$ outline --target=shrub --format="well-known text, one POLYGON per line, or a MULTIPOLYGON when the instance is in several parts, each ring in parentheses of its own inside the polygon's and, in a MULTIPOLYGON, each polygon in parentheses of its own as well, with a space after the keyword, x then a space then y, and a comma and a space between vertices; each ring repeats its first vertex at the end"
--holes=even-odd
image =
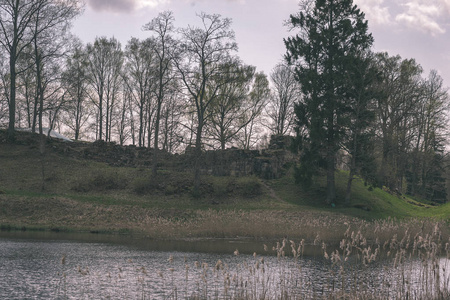
POLYGON ((131 184, 131 188, 134 193, 141 195, 148 193, 149 189, 149 182, 148 178, 144 178, 140 177, 134 179, 131 184))
POLYGON ((143 177, 135 178, 132 183, 132 187, 133 192, 140 195, 144 195, 159 190, 164 190, 164 184, 161 183, 162 180, 158 177, 148 176, 143 177))
POLYGON ((251 197, 255 197, 261 195, 262 191, 262 187, 260 182, 258 178, 254 177, 241 177, 237 182, 237 187, 240 195, 251 198, 251 197))
POLYGON ((201 198, 206 196, 210 196, 214 194, 214 185, 212 182, 208 181, 202 181, 197 189, 193 185, 190 191, 192 197, 195 198, 201 198))
POLYGON ((184 174, 170 173, 161 173, 156 176, 148 175, 144 175, 141 177, 136 178, 132 181, 131 186, 132 191, 137 194, 144 195, 150 193, 158 192, 162 192, 167 195, 179 194, 184 193, 190 190, 192 185, 192 180, 184 174))
POLYGON ((90 176, 83 177, 77 179, 72 187, 72 190, 79 192, 101 191, 116 190, 125 189, 128 184, 128 180, 116 172, 108 172, 104 171, 102 172, 98 171, 90 176))

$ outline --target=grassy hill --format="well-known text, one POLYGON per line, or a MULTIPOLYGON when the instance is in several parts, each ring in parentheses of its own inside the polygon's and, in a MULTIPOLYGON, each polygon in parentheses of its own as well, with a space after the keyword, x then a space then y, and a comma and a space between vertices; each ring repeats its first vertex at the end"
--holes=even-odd
POLYGON ((222 237, 244 236, 258 238, 300 237, 313 241, 320 235, 321 239, 337 239, 349 225, 369 230, 368 224, 386 224, 395 219, 405 220, 400 230, 426 222, 423 218, 440 220, 446 225, 450 220, 450 204, 434 206, 400 195, 393 195, 381 189, 371 189, 360 180, 354 180, 351 206, 342 206, 347 173, 341 171, 337 175, 338 202, 335 208, 324 204, 324 181, 319 179, 310 190, 304 190, 294 182, 291 171, 287 170, 286 175, 279 179, 265 180, 255 177, 220 177, 204 176, 199 194, 192 194, 192 173, 169 170, 160 170, 157 177, 152 176, 150 167, 116 167, 104 162, 82 158, 66 151, 63 142, 51 141, 47 144, 45 156, 40 154, 36 136, 20 132, 16 143, 8 143, 0 136, 0 225, 3 230, 14 229, 28 230, 32 229, 71 230, 97 232, 138 233, 157 238, 222 237))
POLYGON ((328 207, 324 204, 325 186, 325 178, 319 179, 311 189, 306 191, 300 186, 294 183, 292 176, 287 176, 272 182, 271 186, 283 200, 299 207, 308 207, 312 209, 320 210, 331 211, 368 220, 392 218, 404 219, 411 218, 435 218, 450 221, 450 202, 439 206, 417 199, 413 199, 406 195, 401 195, 393 194, 388 191, 378 188, 373 188, 364 184, 364 181, 358 178, 353 181, 351 200, 351 206, 343 206, 347 181, 348 173, 344 171, 340 171, 336 173, 337 197, 337 204, 335 208, 328 207))

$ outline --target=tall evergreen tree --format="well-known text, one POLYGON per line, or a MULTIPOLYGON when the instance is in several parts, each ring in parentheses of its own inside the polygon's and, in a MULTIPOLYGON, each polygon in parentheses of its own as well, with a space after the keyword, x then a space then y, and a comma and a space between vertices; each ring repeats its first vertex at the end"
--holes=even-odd
POLYGON ((289 63, 295 65, 296 78, 300 82, 303 96, 302 102, 298 103, 296 108, 297 126, 305 128, 304 134, 300 137, 303 141, 303 158, 299 173, 303 180, 311 182, 311 178, 318 166, 326 169, 327 182, 327 190, 326 203, 335 203, 336 194, 335 189, 335 172, 336 158, 345 134, 346 114, 349 109, 349 103, 345 96, 347 87, 346 78, 341 74, 347 74, 350 67, 348 58, 370 49, 374 39, 368 32, 368 24, 364 19, 364 15, 351 0, 307 0, 300 4, 301 9, 298 14, 290 16, 289 25, 294 29, 300 30, 297 34, 284 40, 287 50, 286 59, 289 63))
POLYGON ((372 53, 364 53, 358 56, 351 57, 348 63, 351 67, 345 75, 347 84, 345 95, 348 102, 349 109, 347 115, 346 136, 343 143, 344 149, 349 156, 348 166, 349 170, 345 200, 346 205, 350 205, 350 198, 352 182, 356 174, 362 175, 364 179, 372 184, 376 183, 376 168, 374 158, 374 144, 375 132, 376 110, 376 100, 379 96, 377 86, 381 80, 381 75, 375 65, 376 63, 372 53))

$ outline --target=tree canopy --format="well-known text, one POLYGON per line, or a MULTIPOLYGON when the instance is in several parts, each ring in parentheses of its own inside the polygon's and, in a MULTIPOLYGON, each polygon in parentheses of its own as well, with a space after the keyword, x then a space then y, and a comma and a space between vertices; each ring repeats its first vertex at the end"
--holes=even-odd
POLYGON ((335 170, 337 153, 341 148, 341 144, 346 134, 345 129, 347 120, 346 115, 351 106, 345 93, 349 88, 346 77, 352 76, 350 71, 352 60, 371 47, 373 39, 368 30, 368 24, 364 19, 364 15, 351 0, 318 0, 302 2, 300 13, 291 16, 289 22, 293 30, 299 31, 296 35, 285 39, 285 44, 287 49, 286 60, 295 66, 296 79, 300 82, 303 97, 296 107, 297 126, 305 128, 304 134, 300 137, 303 141, 303 159, 299 170, 300 178, 305 182, 311 182, 311 178, 320 166, 326 170, 327 182, 327 203, 334 203, 336 198, 335 183, 335 170))

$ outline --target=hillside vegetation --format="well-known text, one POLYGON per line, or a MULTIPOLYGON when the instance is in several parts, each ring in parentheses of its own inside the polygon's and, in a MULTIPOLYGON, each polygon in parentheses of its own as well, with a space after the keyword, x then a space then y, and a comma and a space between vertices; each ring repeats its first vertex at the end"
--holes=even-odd
POLYGON ((355 180, 352 195, 352 202, 349 207, 342 205, 347 175, 343 170, 337 173, 338 200, 335 208, 324 204, 324 182, 318 181, 307 191, 294 182, 291 170, 287 167, 285 175, 278 179, 264 180, 257 177, 203 176, 200 190, 193 194, 192 173, 161 169, 154 178, 150 167, 116 167, 104 162, 75 158, 63 151, 64 143, 51 139, 47 143, 45 156, 40 154, 36 136, 22 132, 15 143, 7 143, 0 138, 0 223, 2 230, 17 229, 28 230, 35 229, 128 233, 138 233, 157 238, 220 237, 231 237, 278 238, 286 236, 301 236, 312 241, 317 237, 319 228, 325 229, 320 234, 322 238, 336 239, 335 234, 344 232, 349 223, 366 228, 370 222, 389 224, 396 219, 403 220, 410 226, 424 226, 425 219, 438 219, 448 224, 450 220, 450 204, 435 206, 400 195, 392 194, 384 190, 367 186, 360 180, 355 180), (416 218, 424 218, 421 222, 416 218))

